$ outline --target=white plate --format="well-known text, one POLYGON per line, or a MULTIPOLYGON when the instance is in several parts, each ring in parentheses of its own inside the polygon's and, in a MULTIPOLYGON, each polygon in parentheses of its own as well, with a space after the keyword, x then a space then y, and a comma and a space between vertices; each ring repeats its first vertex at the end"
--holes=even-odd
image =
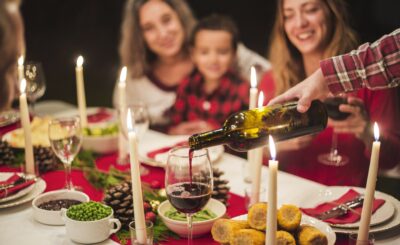
MULTIPOLYGON (((309 216, 303 214, 302 217, 301 224, 310 225, 316 228, 326 235, 328 241, 328 245, 334 245, 336 240, 336 235, 334 231, 328 224, 324 222, 309 216)), ((247 214, 245 214, 232 218, 235 220, 247 220, 247 214)))
MULTIPOLYGON (((34 189, 34 184, 31 184, 31 185, 15 193, 10 196, 5 197, 0 199, 0 203, 7 202, 23 196, 27 194, 34 189)), ((11 177, 14 173, 10 173, 12 172, 8 173, 0 173, 0 181, 4 181, 11 177)), ((28 175, 27 178, 34 177, 29 175, 28 175)), ((19 173, 17 174, 20 176, 23 174, 19 173)))
MULTIPOLYGON (((88 116, 95 114, 100 110, 105 109, 108 113, 112 115, 108 120, 94 123, 88 123, 91 125, 96 125, 111 122, 116 122, 117 120, 117 111, 111 108, 99 107, 88 107, 86 110, 86 112, 88 116)), ((78 109, 72 109, 64 111, 57 113, 55 113, 54 116, 55 118, 70 117, 79 116, 79 112, 78 109)))
POLYGON ((32 190, 25 195, 19 198, 3 203, 0 204, 0 209, 2 208, 6 208, 15 206, 28 202, 32 200, 37 196, 43 192, 46 188, 46 182, 40 178, 35 182, 37 183, 32 184, 33 188, 32 190))
MULTIPOLYGON (((346 193, 349 189, 353 189, 362 194, 365 192, 365 188, 352 187, 336 186, 332 186, 321 190, 314 195, 305 195, 304 200, 299 202, 300 206, 304 208, 312 208, 318 205, 318 204, 334 200, 339 198, 346 193)), ((388 195, 382 192, 376 191, 374 196, 379 199, 384 199, 385 203, 371 216, 371 221, 370 225, 375 226, 380 224, 388 220, 393 216, 395 212, 395 208, 392 202, 387 199, 388 195)), ((360 224, 360 221, 354 223, 344 224, 329 224, 333 227, 340 228, 358 228, 360 224)))
POLYGON ((11 124, 19 120, 19 113, 17 111, 9 110, 10 111, 5 111, 0 113, 0 127, 6 126, 11 124))

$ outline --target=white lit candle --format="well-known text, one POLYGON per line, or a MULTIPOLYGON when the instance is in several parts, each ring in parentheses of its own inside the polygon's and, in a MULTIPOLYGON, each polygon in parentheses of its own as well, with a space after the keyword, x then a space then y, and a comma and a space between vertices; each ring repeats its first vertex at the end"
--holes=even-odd
POLYGON ((146 244, 147 237, 145 220, 143 202, 142 192, 139 167, 138 154, 137 137, 132 124, 132 117, 130 109, 128 109, 127 114, 127 121, 128 135, 130 158, 131 176, 132 186, 132 190, 134 209, 134 216, 136 232, 137 239, 140 244, 146 244))
POLYGON ((24 73, 24 57, 22 54, 18 59, 18 81, 20 81, 25 78, 24 73))
POLYGON ((22 78, 20 85, 20 93, 21 93, 19 98, 20 114, 20 118, 24 134, 25 154, 25 172, 28 174, 35 174, 35 169, 33 149, 31 135, 31 129, 29 115, 26 91, 26 80, 22 78))
POLYGON ((375 141, 373 142, 370 162, 364 200, 363 203, 361 216, 357 239, 357 245, 362 243, 362 241, 368 241, 368 236, 373 204, 374 199, 374 195, 377 178, 379 163, 380 142, 379 139, 379 129, 377 124, 375 121, 374 126, 374 133, 375 141))
MULTIPOLYGON (((263 147, 260 147, 254 150, 254 154, 252 170, 253 170, 252 175, 251 195, 250 200, 250 204, 253 204, 259 202, 259 194, 260 190, 261 174, 262 161, 263 151, 263 147)), ((263 106, 264 98, 263 92, 260 92, 258 99, 258 106, 259 108, 263 106)))
MULTIPOLYGON (((121 70, 120 76, 118 84, 118 90, 119 102, 118 106, 120 111, 120 115, 124 115, 126 112, 126 84, 127 72, 127 68, 125 65, 121 70)), ((126 163, 125 159, 127 154, 126 143, 126 141, 123 135, 122 130, 119 130, 119 142, 118 140, 119 146, 118 163, 120 164, 124 164, 126 163)), ((121 116, 120 120, 124 120, 122 118, 121 116)))
POLYGON ((83 72, 83 68, 82 66, 84 61, 82 56, 77 57, 76 66, 76 70, 75 68, 76 74, 77 98, 79 111, 80 118, 82 128, 86 128, 87 126, 86 101, 85 96, 84 79, 83 72))
POLYGON ((269 160, 269 173, 268 200, 267 215, 266 238, 266 245, 276 244, 277 219, 277 181, 278 161, 276 161, 276 151, 274 142, 272 137, 270 134, 269 139, 269 146, 270 150, 271 160, 269 160))
MULTIPOLYGON (((255 68, 252 65, 251 69, 250 80, 251 85, 249 99, 249 109, 253 109, 256 108, 258 90, 257 87, 257 76, 255 68)), ((245 175, 249 175, 245 177, 245 181, 250 182, 252 182, 252 174, 254 173, 254 169, 256 158, 257 158, 255 150, 250 150, 247 155, 248 157, 247 166, 245 175)))

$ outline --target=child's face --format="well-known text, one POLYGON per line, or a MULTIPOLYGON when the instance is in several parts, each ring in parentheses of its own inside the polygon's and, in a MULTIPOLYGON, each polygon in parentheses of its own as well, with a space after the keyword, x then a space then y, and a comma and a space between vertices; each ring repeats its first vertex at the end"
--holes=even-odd
POLYGON ((226 31, 220 30, 200 30, 196 35, 193 49, 192 50, 192 57, 193 61, 202 75, 203 75, 206 80, 213 81, 220 79, 228 70, 233 62, 235 53, 232 44, 232 37, 230 33, 226 31))

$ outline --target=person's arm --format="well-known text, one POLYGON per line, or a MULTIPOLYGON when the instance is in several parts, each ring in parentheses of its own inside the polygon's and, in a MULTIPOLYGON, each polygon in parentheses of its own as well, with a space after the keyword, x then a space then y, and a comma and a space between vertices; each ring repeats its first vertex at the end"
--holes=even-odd
POLYGON ((332 93, 337 94, 343 92, 350 92, 365 87, 372 89, 380 89, 398 86, 400 82, 400 28, 385 36, 371 44, 367 43, 361 45, 358 49, 346 54, 327 59, 320 62, 320 66, 329 88, 332 93))
POLYGON ((286 102, 298 98, 299 100, 298 111, 303 112, 308 110, 312 100, 326 97, 330 91, 335 94, 346 92, 365 87, 372 89, 379 89, 399 86, 400 82, 400 28, 388 35, 386 35, 372 44, 363 44, 359 49, 344 55, 338 56, 321 61, 320 68, 310 76, 300 83, 270 101, 269 105, 286 102))

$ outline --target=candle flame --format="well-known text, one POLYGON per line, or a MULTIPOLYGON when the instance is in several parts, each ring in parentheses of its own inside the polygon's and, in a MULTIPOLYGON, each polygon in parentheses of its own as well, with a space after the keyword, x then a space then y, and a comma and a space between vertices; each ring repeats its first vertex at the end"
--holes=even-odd
POLYGON ((380 136, 378 124, 375 122, 374 125, 374 135, 375 141, 378 141, 379 140, 379 136, 380 136))
POLYGON ((124 83, 126 82, 127 72, 127 68, 125 65, 121 70, 119 81, 120 83, 124 83))
POLYGON ((128 107, 127 116, 127 126, 128 132, 130 132, 134 131, 132 117, 131 109, 129 108, 128 107))
POLYGON ((23 93, 25 93, 26 87, 26 82, 27 84, 26 79, 22 79, 20 83, 20 91, 21 95, 23 93))
POLYGON ((257 86, 257 76, 256 71, 254 66, 252 66, 251 69, 251 73, 250 78, 251 86, 252 88, 256 88, 257 86))
POLYGON ((18 65, 21 66, 24 64, 24 57, 22 54, 18 59, 18 65))
POLYGON ((80 55, 77 59, 76 63, 77 67, 82 67, 84 60, 82 56, 80 55))
POLYGON ((274 141, 271 135, 269 135, 269 143, 270 153, 272 160, 275 160, 276 158, 276 150, 275 146, 274 141))
POLYGON ((258 102, 258 106, 259 108, 263 107, 264 99, 264 95, 262 91, 259 93, 258 102))

